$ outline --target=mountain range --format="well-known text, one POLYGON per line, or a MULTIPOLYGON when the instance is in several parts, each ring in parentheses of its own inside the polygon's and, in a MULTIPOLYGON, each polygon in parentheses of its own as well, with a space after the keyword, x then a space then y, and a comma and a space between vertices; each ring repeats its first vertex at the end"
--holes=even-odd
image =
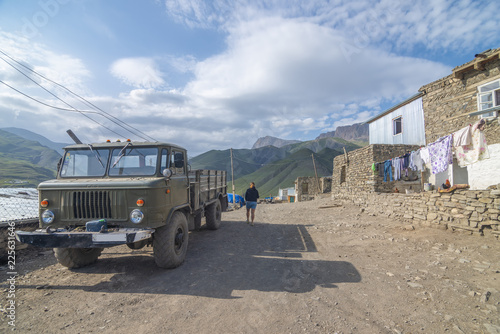
MULTIPOLYGON (((232 185, 233 169, 235 189, 237 193, 242 194, 248 186, 249 182, 256 182, 257 186, 263 197, 271 195, 276 196, 279 188, 293 187, 297 177, 302 176, 331 176, 333 167, 333 158, 339 154, 343 154, 343 150, 350 151, 357 149, 367 144, 367 137, 363 126, 355 125, 321 135, 309 141, 285 140, 269 136, 258 139, 252 149, 232 149, 233 166, 231 170, 231 150, 211 150, 190 159, 191 169, 215 169, 228 171, 228 191, 232 192, 232 185), (354 134, 350 133, 350 128, 354 134), (315 162, 313 166, 313 156, 315 162), (352 139, 347 140, 343 137, 352 139)), ((62 147, 68 145, 63 143, 55 143, 40 135, 23 129, 13 128, 2 128, 0 132, 0 187, 32 187, 41 182, 55 177, 57 163, 61 157, 62 147)))
POLYGON ((29 140, 9 132, 0 130, 0 187, 35 187, 41 182, 55 177, 57 163, 62 156, 54 150, 42 145, 36 141, 29 140))
POLYGON ((0 130, 6 131, 10 133, 31 141, 37 142, 41 145, 49 148, 61 154, 63 153, 63 148, 70 144, 66 143, 59 143, 53 142, 43 136, 21 128, 9 127, 4 128, 0 128, 0 130))
MULTIPOLYGON (((368 124, 356 123, 356 124, 345 126, 341 126, 337 127, 335 131, 332 131, 320 134, 315 140, 333 137, 355 142, 359 143, 362 146, 369 141, 369 128, 368 124)), ((266 136, 258 139, 253 145, 252 149, 255 149, 266 146, 274 146, 278 148, 292 144, 300 143, 302 141, 294 140, 286 140, 270 136, 266 136)))
POLYGON ((316 139, 319 139, 331 137, 336 137, 344 139, 350 141, 354 141, 369 142, 369 124, 357 123, 352 125, 346 126, 341 126, 337 127, 335 131, 320 134, 316 139))

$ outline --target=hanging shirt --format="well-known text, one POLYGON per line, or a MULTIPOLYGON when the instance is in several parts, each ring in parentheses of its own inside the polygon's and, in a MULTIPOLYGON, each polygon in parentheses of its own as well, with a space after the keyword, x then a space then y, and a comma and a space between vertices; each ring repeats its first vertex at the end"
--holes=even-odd
POLYGON ((420 149, 420 156, 424 164, 426 164, 430 162, 430 159, 428 147, 425 147, 420 149))
POLYGON ((425 164, 422 158, 421 157, 421 151, 420 149, 418 150, 412 153, 413 164, 417 168, 412 170, 424 171, 425 167, 425 164))
POLYGON ((410 164, 407 166, 412 170, 422 170, 422 159, 420 159, 420 151, 416 150, 418 151, 412 151, 410 154, 410 164))
POLYGON ((435 143, 428 145, 429 154, 431 161, 431 168, 432 174, 436 174, 448 170, 448 165, 452 163, 452 135, 439 138, 435 143))
POLYGON ((471 126, 467 126, 453 133, 453 146, 456 147, 460 146, 469 145, 471 144, 471 126))
POLYGON ((405 169, 409 168, 410 158, 410 153, 407 153, 402 156, 403 164, 402 168, 405 169))
POLYGON ((472 164, 480 160, 487 159, 490 157, 489 154, 486 138, 483 133, 480 126, 482 123, 479 121, 472 126, 471 135, 471 145, 459 146, 455 148, 457 161, 460 167, 464 167, 468 165, 472 164))

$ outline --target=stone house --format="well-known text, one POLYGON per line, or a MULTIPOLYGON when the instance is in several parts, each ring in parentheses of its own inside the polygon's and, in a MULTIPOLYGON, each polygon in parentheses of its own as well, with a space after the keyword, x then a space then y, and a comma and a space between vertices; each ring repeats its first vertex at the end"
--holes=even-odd
POLYGON ((498 116, 500 108, 500 48, 476 55, 475 59, 454 69, 450 75, 421 87, 417 94, 367 121, 369 125, 369 146, 338 156, 334 160, 334 169, 332 177, 332 191, 358 191, 393 192, 396 188, 400 191, 421 191, 424 182, 440 186, 448 178, 452 184, 470 184, 471 189, 478 190, 500 183, 500 121, 498 116), (485 135, 487 140, 490 158, 463 168, 459 167, 456 161, 444 172, 434 175, 429 172, 412 174, 407 180, 387 182, 383 182, 383 176, 373 172, 370 167, 373 163, 382 162, 431 143, 443 136, 448 135, 476 122, 482 118, 486 121, 485 135))
POLYGON ((295 182, 295 196, 297 202, 312 200, 318 195, 331 192, 332 177, 322 177, 318 178, 314 177, 298 177, 295 182))
POLYGON ((337 156, 334 160, 334 169, 332 177, 332 190, 355 193, 360 191, 379 192, 393 192, 397 190, 401 192, 412 191, 419 191, 423 188, 422 183, 425 174, 410 171, 408 176, 396 181, 384 180, 384 174, 378 170, 383 167, 380 164, 389 159, 403 155, 425 145, 425 131, 424 114, 422 100, 424 93, 420 92, 408 99, 372 118, 366 122, 369 126, 369 146, 337 156), (372 164, 377 164, 377 170, 372 170, 372 164))

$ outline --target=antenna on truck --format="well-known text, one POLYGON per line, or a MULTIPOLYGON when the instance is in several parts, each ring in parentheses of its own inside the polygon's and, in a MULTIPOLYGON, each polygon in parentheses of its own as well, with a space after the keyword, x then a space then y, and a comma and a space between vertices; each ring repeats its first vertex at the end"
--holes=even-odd
POLYGON ((71 129, 69 129, 66 131, 68 134, 73 140, 76 144, 83 144, 79 139, 73 132, 71 129))

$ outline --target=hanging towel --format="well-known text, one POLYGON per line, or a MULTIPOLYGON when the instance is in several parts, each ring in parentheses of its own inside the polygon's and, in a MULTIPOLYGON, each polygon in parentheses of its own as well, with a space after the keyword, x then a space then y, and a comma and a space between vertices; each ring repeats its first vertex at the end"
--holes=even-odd
POLYGON ((428 145, 429 154, 431 161, 431 168, 432 174, 436 174, 448 170, 448 165, 452 163, 452 141, 453 139, 451 135, 439 138, 435 143, 428 145))
POLYGON ((472 126, 471 133, 471 145, 459 146, 455 148, 457 160, 460 167, 464 167, 472 164, 478 161, 490 158, 489 154, 487 142, 483 132, 482 131, 484 122, 478 121, 472 126))
POLYGON ((460 146, 469 145, 471 144, 471 126, 469 125, 453 133, 453 146, 456 147, 460 146))

